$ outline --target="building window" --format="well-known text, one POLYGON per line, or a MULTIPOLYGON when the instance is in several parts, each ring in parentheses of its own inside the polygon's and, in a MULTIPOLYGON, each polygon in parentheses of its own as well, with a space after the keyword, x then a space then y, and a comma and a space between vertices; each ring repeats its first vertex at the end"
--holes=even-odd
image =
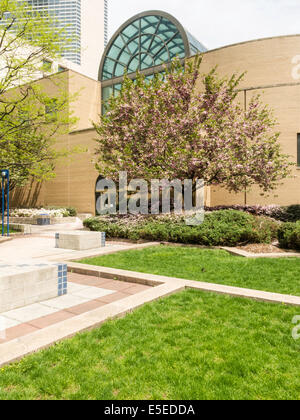
POLYGON ((58 72, 64 72, 62 71, 68 70, 66 68, 60 65, 58 67, 58 72))
POLYGON ((297 136, 297 165, 300 169, 300 133, 298 133, 297 136))
POLYGON ((48 122, 53 122, 57 121, 58 115, 57 116, 58 110, 58 100, 54 98, 55 99, 50 99, 49 103, 45 106, 45 110, 46 120, 48 122))
POLYGON ((51 72, 52 68, 52 62, 48 60, 45 60, 44 58, 42 65, 42 67, 43 71, 48 73, 51 72))
POLYGON ((147 16, 138 19, 126 27, 115 40, 108 52, 106 58, 103 68, 102 79, 106 80, 117 77, 123 77, 125 71, 132 73, 146 69, 169 62, 176 56, 183 58, 186 56, 184 41, 180 31, 173 22, 161 16, 147 16))
POLYGON ((180 23, 169 14, 162 12, 158 12, 154 14, 151 12, 145 12, 134 17, 125 23, 114 36, 106 48, 100 67, 99 75, 99 79, 102 83, 102 112, 105 112, 105 105, 112 94, 117 95, 120 91, 125 72, 129 74, 131 79, 135 79, 135 75, 138 71, 150 78, 154 74, 161 71, 164 64, 169 63, 176 57, 183 59, 189 57, 193 54, 206 51, 206 48, 184 29, 180 23))

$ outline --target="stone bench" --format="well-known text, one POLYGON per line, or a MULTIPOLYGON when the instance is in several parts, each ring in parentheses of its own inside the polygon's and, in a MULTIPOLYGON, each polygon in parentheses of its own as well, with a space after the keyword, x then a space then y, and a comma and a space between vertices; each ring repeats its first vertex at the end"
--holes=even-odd
POLYGON ((100 232, 78 231, 72 231, 68 232, 56 233, 56 248, 65 249, 75 250, 80 251, 100 248, 105 246, 105 232, 100 232))
POLYGON ((63 264, 47 263, 40 263, 33 261, 21 263, 0 263, 0 313, 8 311, 32 304, 67 294, 67 265, 63 264))

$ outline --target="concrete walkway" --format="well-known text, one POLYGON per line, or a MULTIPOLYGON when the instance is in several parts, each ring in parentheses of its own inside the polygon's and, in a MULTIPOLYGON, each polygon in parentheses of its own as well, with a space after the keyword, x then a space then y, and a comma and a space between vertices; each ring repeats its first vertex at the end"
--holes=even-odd
POLYGON ((146 246, 153 246, 154 244, 139 245, 122 243, 108 242, 105 248, 101 248, 84 251, 75 251, 55 248, 55 233, 50 232, 46 235, 42 234, 19 238, 15 238, 14 240, 0 244, 0 262, 13 262, 19 260, 38 259, 50 261, 58 261, 83 258, 89 256, 104 255, 109 253, 138 248, 142 248, 146 246))
MULTIPOLYGON (((94 309, 103 309, 105 314, 109 314, 111 310, 111 305, 119 305, 123 299, 135 296, 154 287, 150 285, 140 284, 133 282, 119 282, 112 278, 97 278, 93 276, 76 274, 69 272, 68 278, 69 282, 67 295, 58 297, 5 312, 0 313, 0 366, 11 362, 28 354, 41 348, 40 343, 40 334, 46 334, 47 347, 61 338, 66 338, 70 334, 64 335, 68 320, 75 328, 74 332, 82 331, 82 325, 79 321, 81 316, 85 317, 94 309), (49 329, 53 328, 54 335, 48 335, 49 329), (23 344, 27 340, 31 342, 29 346, 23 344)), ((34 234, 29 235, 12 237, 9 241, 0 242, 0 263, 10 264, 36 262, 56 262, 78 260, 85 257, 96 256, 157 245, 159 243, 134 244, 111 242, 107 242, 106 247, 82 251, 77 251, 55 248, 55 234, 57 233, 81 229, 83 224, 79 221, 73 224, 42 227, 34 226, 34 234)), ((99 320, 94 319, 93 325, 99 325, 99 320)))
POLYGON ((120 251, 147 247, 155 245, 159 243, 140 244, 133 244, 113 242, 107 242, 106 247, 84 251, 77 251, 61 249, 57 249, 55 246, 55 233, 77 230, 84 228, 79 218, 77 222, 72 224, 65 224, 46 226, 32 226, 34 233, 31 235, 26 236, 14 237, 8 241, 0 242, 0 262, 13 262, 22 260, 35 259, 46 261, 53 261, 58 262, 66 260, 74 260, 91 256, 103 255, 120 251))

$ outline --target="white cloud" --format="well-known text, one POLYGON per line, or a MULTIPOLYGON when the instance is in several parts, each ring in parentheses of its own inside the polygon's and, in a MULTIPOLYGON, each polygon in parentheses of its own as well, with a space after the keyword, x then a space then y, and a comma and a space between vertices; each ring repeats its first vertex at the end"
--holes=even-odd
POLYGON ((153 0, 149 1, 143 0, 127 0, 123 2, 119 0, 109 0, 109 30, 110 36, 128 19, 138 13, 147 10, 162 10, 173 14, 190 32, 210 49, 230 44, 259 38, 300 33, 300 0, 153 0))

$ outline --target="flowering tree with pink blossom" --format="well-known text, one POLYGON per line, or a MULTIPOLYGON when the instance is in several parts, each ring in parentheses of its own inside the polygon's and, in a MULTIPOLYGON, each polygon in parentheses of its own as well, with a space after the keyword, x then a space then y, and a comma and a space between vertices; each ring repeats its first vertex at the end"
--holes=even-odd
POLYGON ((259 97, 253 97, 246 110, 237 100, 238 87, 243 75, 220 79, 215 70, 203 76, 200 75, 201 57, 197 57, 183 65, 176 59, 163 75, 157 73, 151 81, 139 74, 134 82, 126 76, 120 95, 109 99, 107 112, 101 118, 100 124, 94 124, 98 134, 97 143, 98 169, 101 174, 116 180, 120 171, 127 171, 129 178, 158 179, 204 179, 206 185, 220 185, 230 191, 239 192, 257 185, 265 192, 275 189, 281 180, 289 176, 290 168, 288 157, 282 153, 278 139, 279 134, 274 131, 276 123, 269 108, 263 105, 259 97), (202 79, 202 86, 198 86, 198 81, 202 79))

